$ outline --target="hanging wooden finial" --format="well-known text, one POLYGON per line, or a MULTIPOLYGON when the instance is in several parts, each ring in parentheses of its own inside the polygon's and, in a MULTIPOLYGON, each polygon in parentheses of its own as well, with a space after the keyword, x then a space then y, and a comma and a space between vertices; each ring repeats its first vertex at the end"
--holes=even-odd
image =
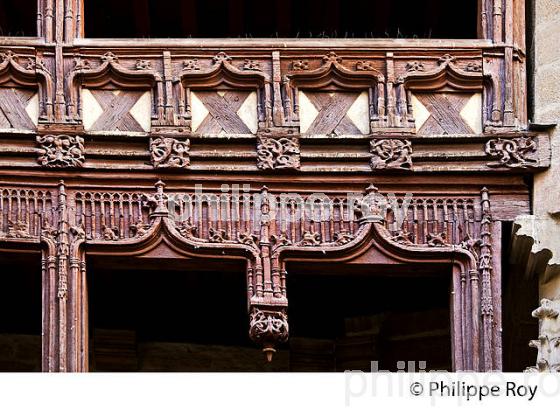
POLYGON ((272 345, 268 345, 270 346, 265 346, 262 350, 265 355, 267 361, 269 364, 272 360, 273 356, 276 352, 276 349, 273 348, 272 345))

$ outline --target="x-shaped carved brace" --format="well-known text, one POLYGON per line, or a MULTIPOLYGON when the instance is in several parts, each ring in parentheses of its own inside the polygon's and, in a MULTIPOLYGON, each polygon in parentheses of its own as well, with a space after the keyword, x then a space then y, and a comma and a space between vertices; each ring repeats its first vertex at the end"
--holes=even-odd
POLYGON ((104 111, 95 122, 92 127, 93 130, 104 130, 108 131, 112 130, 129 131, 144 131, 140 124, 134 118, 129 112, 144 93, 144 91, 122 91, 116 94, 109 90, 96 90, 92 93, 104 111))
POLYGON ((317 110, 318 114, 305 133, 310 134, 330 134, 334 133, 338 135, 346 134, 350 135, 363 134, 346 114, 359 95, 355 93, 338 92, 331 95, 325 92, 320 92, 305 94, 317 110))
POLYGON ((3 115, 0 115, 0 127, 5 128, 30 129, 35 129, 35 125, 26 111, 26 107, 29 101, 34 95, 34 91, 9 88, 0 88, 0 110, 3 115))
POLYGON ((431 114, 419 131, 421 133, 429 133, 442 134, 446 133, 461 134, 469 134, 474 132, 464 120, 460 113, 468 101, 471 95, 444 93, 435 93, 431 94, 421 94, 416 96, 431 114))
POLYGON ((223 132, 231 134, 249 134, 251 132, 247 126, 238 115, 237 112, 249 95, 249 92, 230 91, 226 91, 222 96, 216 92, 198 92, 197 95, 207 109, 209 113, 204 119, 196 130, 196 132, 203 133, 218 133, 223 132))

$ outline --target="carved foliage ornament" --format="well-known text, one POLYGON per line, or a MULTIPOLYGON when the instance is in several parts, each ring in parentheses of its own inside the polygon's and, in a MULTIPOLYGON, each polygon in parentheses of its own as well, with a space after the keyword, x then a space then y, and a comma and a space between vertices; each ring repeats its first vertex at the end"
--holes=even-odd
POLYGON ((356 71, 374 71, 376 70, 372 62, 363 60, 365 61, 358 61, 355 66, 356 71))
POLYGON ((8 51, 0 53, 0 60, 1 62, 10 61, 18 62, 19 56, 12 51, 10 50, 8 50, 8 51))
POLYGON ((426 238, 427 240, 427 244, 432 247, 445 246, 447 245, 446 233, 444 232, 440 232, 442 233, 428 233, 426 238))
POLYGON ((187 168, 190 164, 190 159, 189 155, 190 147, 190 139, 178 140, 174 138, 166 137, 159 137, 150 140, 150 152, 152 165, 156 168, 187 168))
POLYGON ((412 233, 404 231, 405 230, 399 229, 391 238, 391 240, 399 244, 404 245, 412 245, 414 244, 413 240, 413 236, 412 233))
POLYGON ((142 222, 140 219, 135 225, 130 226, 130 230, 135 237, 142 237, 147 234, 148 231, 150 227, 150 225, 142 222))
POLYGON ((287 341, 289 334, 289 326, 286 313, 282 311, 263 310, 253 306, 250 316, 250 322, 249 335, 252 340, 257 343, 263 345, 263 350, 267 355, 269 362, 272 356, 275 351, 274 346, 278 343, 283 343, 287 341))
POLYGON ((321 244, 322 242, 321 235, 317 232, 305 231, 302 236, 301 242, 297 243, 301 246, 317 246, 321 244))
POLYGON ((14 220, 8 220, 8 229, 7 238, 30 238, 31 236, 29 230, 29 224, 21 219, 14 220))
POLYGON ((390 139, 383 139, 381 140, 372 140, 370 144, 370 151, 372 155, 370 163, 372 169, 411 169, 412 165, 412 148, 410 140, 390 139))
POLYGON ((85 151, 83 138, 79 136, 59 135, 46 135, 44 136, 37 136, 36 141, 40 145, 41 153, 38 159, 39 164, 48 167, 81 167, 85 160, 84 155, 85 151))
POLYGON ((194 58, 195 59, 187 60, 183 61, 183 70, 186 71, 196 71, 201 70, 201 67, 199 63, 198 59, 194 58))
POLYGON ((228 63, 232 61, 231 57, 230 57, 224 52, 220 52, 214 57, 213 58, 214 64, 217 64, 228 63))
POLYGON ((503 166, 513 168, 524 168, 538 165, 537 164, 537 160, 527 156, 530 154, 536 152, 537 148, 536 141, 531 137, 517 137, 519 138, 507 139, 503 139, 499 138, 490 140, 485 144, 485 153, 498 159, 498 161, 486 164, 491 167, 496 167, 503 166))
POLYGON ((100 58, 102 62, 113 63, 115 63, 119 61, 118 56, 111 52, 107 52, 100 58))
POLYGON ((333 235, 333 239, 334 239, 336 245, 344 245, 350 242, 354 239, 354 235, 350 232, 346 230, 342 230, 338 232, 337 232, 333 235))
POLYGON ((413 61, 406 64, 406 71, 410 72, 425 71, 425 69, 424 64, 418 61, 413 61))
POLYGON ((136 61, 135 68, 137 70, 150 70, 152 69, 151 62, 148 60, 146 60, 140 59, 136 61))
POLYGON ((249 59, 245 59, 245 60, 241 67, 243 70, 252 71, 257 71, 261 70, 261 68, 259 62, 254 60, 249 59))
POLYGON ((299 169, 300 165, 300 151, 299 142, 296 137, 286 137, 278 138, 259 136, 257 142, 257 167, 264 170, 269 169, 299 169))
POLYGON ((292 62, 292 70, 297 71, 302 71, 309 70, 310 67, 309 64, 308 60, 296 60, 292 62))
POLYGON ((177 229, 181 236, 185 237, 186 238, 194 238, 198 229, 196 226, 194 226, 190 220, 186 220, 181 223, 177 228, 177 229))
POLYGON ((342 62, 342 58, 337 55, 336 53, 331 51, 323 57, 323 61, 325 64, 330 63, 340 63, 342 62))

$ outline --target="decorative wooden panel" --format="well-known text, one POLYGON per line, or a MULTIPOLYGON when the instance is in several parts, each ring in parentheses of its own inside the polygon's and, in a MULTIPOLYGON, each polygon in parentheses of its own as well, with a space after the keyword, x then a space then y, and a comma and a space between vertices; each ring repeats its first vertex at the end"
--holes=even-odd
POLYGON ((435 93, 418 93, 412 95, 412 103, 417 132, 424 135, 433 134, 478 134, 482 132, 482 98, 480 93, 460 93, 439 92, 435 93))
POLYGON ((299 91, 299 98, 300 128, 301 133, 309 134, 344 135, 356 135, 369 133, 369 111, 368 94, 365 92, 360 93, 352 92, 310 92, 299 91))
POLYGON ((113 90, 105 90, 83 89, 82 94, 83 120, 84 128, 89 131, 111 131, 134 132, 144 132, 150 130, 151 110, 151 97, 150 92, 145 91, 113 90))
POLYGON ((0 88, 0 129, 17 129, 34 130, 38 122, 38 96, 35 90, 19 88, 0 88))
POLYGON ((222 133, 231 134, 247 134, 256 133, 258 128, 257 101, 257 92, 235 91, 197 91, 191 92, 192 114, 192 128, 193 132, 205 134, 218 134, 222 133))
POLYGON ((30 238, 40 236, 41 228, 46 229, 52 229, 55 224, 55 215, 56 211, 53 202, 51 192, 42 190, 28 189, 0 188, 0 238, 4 237, 11 238, 30 238))
POLYGON ((136 193, 116 192, 77 192, 75 196, 76 206, 76 218, 75 225, 82 227, 88 239, 96 239, 115 240, 133 237, 137 235, 142 229, 148 226, 148 219, 147 210, 145 206, 145 195, 136 193))
MULTIPOLYGON (((403 214, 403 225, 399 227, 393 211, 390 212, 386 221, 386 227, 393 234, 395 239, 408 243, 434 245, 453 244, 458 245, 469 238, 477 237, 479 233, 479 226, 481 219, 481 211, 477 198, 448 198, 426 197, 414 197, 403 214)), ((397 201, 398 206, 402 206, 403 202, 399 197, 397 201)))

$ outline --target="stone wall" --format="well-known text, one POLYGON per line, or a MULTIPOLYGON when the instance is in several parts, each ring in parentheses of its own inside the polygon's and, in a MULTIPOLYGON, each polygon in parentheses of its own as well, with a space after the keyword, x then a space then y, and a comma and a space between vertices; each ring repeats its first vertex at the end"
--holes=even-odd
MULTIPOLYGON (((551 167, 545 172, 536 175, 534 180, 533 203, 533 215, 520 217, 515 221, 512 257, 518 264, 522 263, 525 268, 525 275, 539 280, 539 292, 545 306, 552 304, 556 305, 560 300, 560 128, 553 125, 560 122, 560 48, 558 44, 560 40, 560 3, 556 0, 532 0, 534 36, 529 35, 529 50, 533 50, 533 65, 532 79, 534 100, 532 108, 534 113, 532 121, 535 127, 544 127, 550 130, 552 150, 551 167)), ((549 363, 545 365, 543 361, 557 361, 558 355, 546 353, 546 349, 558 349, 552 341, 560 329, 558 321, 551 321, 542 316, 542 307, 534 311, 532 315, 540 320, 539 340, 532 341, 530 345, 539 349, 538 368, 547 371, 556 369, 559 363, 549 363)))

